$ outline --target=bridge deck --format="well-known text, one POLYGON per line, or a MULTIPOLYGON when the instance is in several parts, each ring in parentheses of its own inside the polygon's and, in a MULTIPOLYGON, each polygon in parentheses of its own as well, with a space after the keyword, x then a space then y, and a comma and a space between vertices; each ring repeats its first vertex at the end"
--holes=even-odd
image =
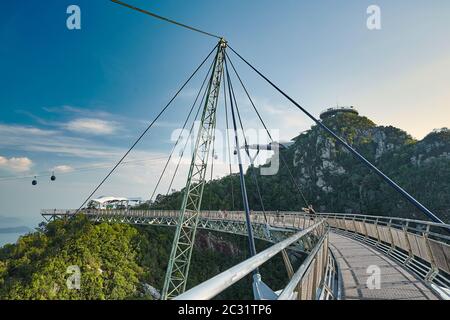
POLYGON ((330 235, 330 246, 332 251, 335 256, 342 274, 343 289, 342 298, 348 300, 434 300, 438 298, 432 291, 413 275, 391 259, 366 245, 341 235, 331 232, 330 235), (373 290, 368 289, 366 282, 370 274, 367 273, 367 268, 372 265, 377 265, 381 271, 381 288, 373 290))

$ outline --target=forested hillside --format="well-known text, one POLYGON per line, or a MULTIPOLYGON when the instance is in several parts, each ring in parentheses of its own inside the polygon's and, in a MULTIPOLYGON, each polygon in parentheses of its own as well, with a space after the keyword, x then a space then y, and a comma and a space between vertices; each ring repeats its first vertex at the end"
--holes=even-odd
MULTIPOLYGON (((427 219, 424 215, 407 202, 380 178, 324 133, 321 128, 314 125, 311 129, 294 138, 295 143, 282 152, 297 183, 301 188, 307 200, 317 211, 357 213, 427 219)), ((325 124, 330 127, 385 173, 426 206, 446 221, 450 221, 450 130, 444 129, 431 133, 419 142, 402 130, 389 126, 378 126, 367 118, 352 114, 342 113, 324 120, 325 124)), ((301 210, 305 205, 290 178, 286 167, 281 165, 279 173, 274 176, 260 176, 258 167, 258 182, 261 188, 265 210, 301 210)), ((238 175, 225 177, 206 184, 203 208, 233 210, 232 198, 234 198, 234 209, 242 208, 238 175), (234 189, 234 197, 230 191, 234 189)), ((179 208, 182 197, 182 192, 177 192, 167 197, 159 196, 152 208, 179 208)), ((251 208, 255 210, 262 209, 249 168, 246 174, 246 180, 251 208)))
MULTIPOLYGON (((148 289, 150 285, 161 292, 173 238, 173 229, 162 227, 136 227, 128 225, 102 223, 97 225, 89 221, 82 215, 70 221, 57 221, 42 225, 38 231, 20 238, 15 245, 7 245, 0 249, 0 299, 95 299, 154 299, 148 289), (67 268, 74 265, 79 266, 81 273, 81 283, 80 290, 69 289, 66 284, 68 277, 67 268)), ((246 259, 247 255, 247 242, 244 237, 200 231, 193 254, 188 288, 195 285, 246 259)), ((279 256, 261 270, 265 280, 275 288, 280 288, 288 279, 281 259, 279 256)), ((217 297, 223 299, 252 298, 250 279, 247 277, 217 297)), ((262 250, 268 244, 257 241, 258 250, 262 250)))

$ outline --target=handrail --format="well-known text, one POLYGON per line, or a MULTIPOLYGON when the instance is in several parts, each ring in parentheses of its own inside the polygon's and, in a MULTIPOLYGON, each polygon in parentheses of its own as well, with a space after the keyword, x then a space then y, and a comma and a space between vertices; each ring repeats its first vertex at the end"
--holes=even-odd
MULTIPOLYGON (((354 214, 348 213, 328 213, 316 213, 316 215, 323 216, 353 217, 368 218, 377 219, 375 218, 390 220, 390 219, 400 221, 428 224, 436 226, 444 226, 450 228, 450 224, 443 224, 429 221, 412 219, 396 217, 373 215, 354 214)), ((82 212, 85 211, 89 213, 98 213, 105 212, 103 213, 116 212, 178 212, 178 210, 172 210, 132 209, 107 209, 103 210, 95 209, 83 209, 82 212)), ((264 212, 260 211, 251 211, 251 215, 257 215, 265 213, 272 215, 294 215, 292 216, 305 215, 314 216, 314 214, 307 213, 303 212, 289 211, 272 211, 268 210, 264 212)), ((76 209, 41 209, 41 214, 75 214, 76 209)), ((213 214, 225 214, 243 213, 243 211, 209 210, 207 211, 202 211, 202 213, 213 214)))
MULTIPOLYGON (((397 228, 401 228, 406 225, 409 230, 413 230, 420 232, 423 230, 409 226, 409 224, 415 224, 422 225, 425 227, 435 227, 450 231, 450 224, 443 224, 427 221, 393 217, 383 216, 357 214, 335 213, 318 213, 315 215, 303 212, 271 211, 265 211, 266 216, 270 216, 276 219, 294 217, 300 216, 313 218, 319 216, 326 218, 334 218, 350 220, 355 220, 365 222, 371 222, 375 224, 379 224, 383 223, 388 224, 392 227, 397 228)), ((106 215, 119 215, 124 214, 133 216, 138 212, 142 212, 145 214, 149 214, 157 212, 159 216, 164 215, 174 216, 178 215, 178 210, 107 210, 85 209, 85 214, 106 215)), ((201 217, 212 219, 219 218, 219 219, 236 218, 236 215, 243 215, 243 211, 201 211, 201 217)), ((44 209, 40 211, 43 216, 50 215, 60 215, 67 216, 74 215, 77 210, 65 209, 44 209)), ((259 217, 265 213, 257 211, 251 211, 251 217, 259 217)), ((444 238, 450 240, 449 235, 440 235, 444 238)))
POLYGON ((175 300, 202 300, 211 299, 244 277, 279 253, 286 248, 314 230, 323 224, 325 220, 321 220, 312 226, 299 232, 285 240, 276 244, 256 255, 225 271, 189 290, 175 298, 175 300))
POLYGON ((367 244, 377 249, 398 262, 404 267, 410 270, 427 284, 431 289, 447 300, 450 295, 441 293, 437 288, 444 288, 442 292, 450 289, 450 261, 448 255, 450 251, 450 238, 449 233, 450 225, 431 222, 389 217, 371 216, 344 214, 319 214, 319 216, 326 219, 330 227, 334 232, 343 234, 356 240, 367 244))
POLYGON ((385 216, 371 215, 356 214, 336 213, 316 213, 320 216, 333 217, 335 216, 341 218, 341 217, 350 218, 356 217, 361 218, 377 219, 390 220, 400 221, 405 222, 409 222, 421 224, 428 225, 450 229, 450 224, 445 224, 434 222, 429 221, 412 219, 396 217, 385 216))
POLYGON ((375 216, 352 214, 336 214, 320 213, 318 215, 326 219, 335 219, 348 221, 361 222, 365 224, 370 224, 382 227, 382 226, 411 233, 423 235, 425 234, 444 242, 450 245, 450 225, 426 221, 391 217, 375 216))
POLYGON ((296 288, 301 281, 305 274, 308 270, 311 264, 324 243, 326 236, 326 234, 321 237, 321 238, 312 251, 309 253, 307 258, 303 262, 297 271, 295 272, 287 286, 283 290, 279 296, 277 300, 288 300, 292 299, 292 297, 296 288))

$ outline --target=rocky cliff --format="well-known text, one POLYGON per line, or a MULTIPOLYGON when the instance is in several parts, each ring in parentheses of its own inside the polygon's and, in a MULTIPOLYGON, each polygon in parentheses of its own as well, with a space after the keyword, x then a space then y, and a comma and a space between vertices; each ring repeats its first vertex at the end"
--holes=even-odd
MULTIPOLYGON (((282 152, 297 182, 309 203, 322 212, 341 212, 396 216, 423 219, 427 218, 413 206, 407 202, 394 190, 316 125, 293 139, 294 144, 282 152)), ((419 142, 403 130, 390 126, 379 126, 366 117, 348 113, 341 113, 325 119, 324 123, 356 149, 370 161, 431 210, 444 219, 450 221, 450 133, 448 129, 435 130, 419 142)), ((293 184, 285 167, 281 166, 277 176, 258 176, 265 208, 272 210, 300 210, 305 205, 293 184)), ((229 176, 206 185, 205 192, 204 208, 233 209, 231 193, 231 182, 235 191, 234 198, 234 208, 241 208, 238 176, 229 176)), ((259 211, 262 207, 249 171, 247 172, 247 188, 252 209, 259 211)), ((153 207, 168 208, 178 208, 181 201, 181 194, 177 192, 166 198, 162 197, 153 207)))

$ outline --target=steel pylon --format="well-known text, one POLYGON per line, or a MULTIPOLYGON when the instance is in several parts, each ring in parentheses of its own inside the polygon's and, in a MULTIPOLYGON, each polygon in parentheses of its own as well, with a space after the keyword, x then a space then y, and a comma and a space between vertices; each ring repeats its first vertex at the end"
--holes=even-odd
POLYGON ((179 295, 185 291, 188 278, 191 257, 200 213, 208 161, 210 153, 211 142, 214 140, 214 131, 216 127, 216 113, 221 83, 224 67, 225 51, 227 44, 225 40, 221 39, 218 45, 217 52, 215 57, 213 70, 208 85, 206 98, 199 129, 187 179, 183 200, 180 211, 175 235, 165 279, 162 295, 163 300, 170 299, 179 295))

